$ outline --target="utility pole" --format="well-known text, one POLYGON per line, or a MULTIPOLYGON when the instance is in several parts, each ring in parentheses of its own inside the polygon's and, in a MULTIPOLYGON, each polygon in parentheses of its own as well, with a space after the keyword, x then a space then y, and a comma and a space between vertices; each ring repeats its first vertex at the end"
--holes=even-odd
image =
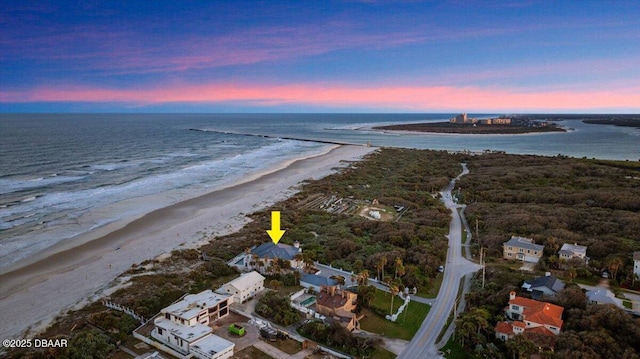
POLYGON ((485 283, 485 272, 486 272, 485 268, 486 268, 485 264, 484 255, 485 255, 484 251, 484 247, 481 247, 480 258, 480 263, 482 267, 482 289, 484 289, 485 283))

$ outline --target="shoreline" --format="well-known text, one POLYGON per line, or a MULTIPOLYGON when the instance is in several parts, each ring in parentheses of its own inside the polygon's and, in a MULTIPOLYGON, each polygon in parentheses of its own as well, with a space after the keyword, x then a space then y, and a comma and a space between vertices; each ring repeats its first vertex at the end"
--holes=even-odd
POLYGON ((0 275, 0 309, 3 313, 4 323, 1 334, 5 339, 24 334, 33 334, 47 327, 58 314, 99 298, 117 282, 117 278, 134 264, 157 257, 176 249, 191 248, 207 243, 211 238, 239 230, 248 220, 246 214, 260 210, 289 197, 298 191, 295 187, 302 181, 312 178, 317 179, 333 173, 335 168, 344 166, 344 160, 353 161, 377 149, 360 146, 345 146, 333 146, 322 153, 286 161, 273 170, 254 174, 244 180, 156 210, 123 223, 104 226, 70 242, 62 244, 30 261, 21 265, 11 266, 0 275))
POLYGON ((569 132, 569 129, 562 127, 529 127, 517 125, 482 125, 477 127, 469 126, 460 127, 458 126, 452 126, 447 122, 430 122, 426 123, 416 123, 398 124, 382 126, 373 126, 369 129, 392 133, 418 133, 442 135, 470 135, 474 136, 483 135, 524 135, 535 134, 558 133, 564 133, 569 132))

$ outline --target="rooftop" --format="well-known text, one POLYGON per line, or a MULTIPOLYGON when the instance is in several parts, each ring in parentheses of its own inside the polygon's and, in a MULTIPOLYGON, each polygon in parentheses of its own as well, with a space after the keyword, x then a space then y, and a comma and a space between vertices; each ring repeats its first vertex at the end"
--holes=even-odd
POLYGON ((495 331, 499 333, 509 334, 513 334, 513 328, 511 324, 509 322, 505 321, 500 321, 502 322, 498 322, 495 328, 495 331))
POLYGON ((565 243, 560 249, 561 255, 564 250, 565 253, 568 252, 572 254, 581 254, 582 256, 586 256, 587 247, 582 245, 565 243))
POLYGON ((564 308, 553 304, 521 297, 516 297, 509 301, 509 305, 513 304, 521 306, 525 308, 523 312, 524 320, 540 324, 554 326, 559 328, 563 325, 562 315, 564 308))
POLYGON ((301 282, 305 282, 311 284, 311 285, 322 286, 334 286, 338 284, 338 282, 334 279, 321 276, 313 274, 304 274, 300 279, 301 282))
POLYGON ((234 346, 235 344, 225 339, 218 336, 212 334, 201 339, 191 344, 190 348, 212 355, 229 349, 229 348, 234 346))
POLYGON ((160 312, 165 313, 170 313, 176 316, 187 320, 196 316, 204 309, 214 307, 223 301, 227 300, 230 296, 225 294, 221 294, 215 293, 210 290, 206 290, 197 294, 191 294, 187 295, 181 300, 165 308, 160 312))
POLYGON ((243 274, 239 277, 227 283, 228 284, 242 291, 249 289, 255 283, 260 281, 264 281, 265 277, 255 271, 243 274))
POLYGON ((633 258, 635 262, 637 260, 640 261, 640 251, 637 251, 633 253, 633 258))
POLYGON ((623 308, 622 300, 615 297, 614 293, 607 289, 602 288, 600 289, 596 289, 587 291, 586 294, 588 301, 595 302, 599 304, 612 304, 617 306, 623 308))
POLYGON ((522 287, 530 291, 541 287, 545 287, 555 292, 559 291, 565 287, 564 283, 556 277, 551 275, 548 275, 526 280, 522 286, 522 287))
POLYGON ((357 295, 353 293, 346 290, 336 290, 334 295, 332 295, 327 291, 331 290, 327 287, 323 287, 320 293, 316 297, 316 304, 321 306, 335 309, 343 307, 349 299, 354 300, 357 295))
POLYGON ((251 252, 261 258, 277 258, 285 260, 293 260, 296 254, 300 253, 302 251, 300 249, 293 246, 281 243, 275 244, 271 241, 262 244, 252 250, 251 252))
POLYGON ((155 319, 154 323, 156 327, 166 330, 185 341, 192 343, 198 340, 211 333, 212 329, 205 325, 199 324, 199 323, 192 326, 188 326, 175 323, 172 321, 161 317, 155 319))
POLYGON ((509 240, 502 245, 509 246, 511 246, 528 249, 541 251, 545 249, 543 245, 534 244, 533 239, 528 238, 512 236, 509 240))

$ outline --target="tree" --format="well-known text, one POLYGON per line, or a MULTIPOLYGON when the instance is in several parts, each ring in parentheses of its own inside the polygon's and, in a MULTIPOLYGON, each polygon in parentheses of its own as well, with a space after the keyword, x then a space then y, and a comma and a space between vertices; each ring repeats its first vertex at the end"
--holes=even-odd
POLYGON ((520 334, 513 337, 506 342, 506 346, 508 351, 512 356, 513 359, 522 359, 529 358, 533 354, 537 353, 538 349, 535 344, 524 335, 520 334))
POLYGON ((612 275, 612 279, 617 279, 617 273, 621 266, 622 267, 624 263, 623 262, 619 257, 613 257, 608 260, 607 265, 607 266, 610 271, 612 275))
POLYGON ((274 279, 270 281, 269 284, 272 289, 277 290, 283 286, 283 283, 281 281, 274 279))
POLYGON ((301 276, 301 272, 300 274, 299 270, 295 270, 293 271, 294 281, 295 285, 298 285, 300 282, 301 276))
POLYGON ((359 286, 365 286, 368 284, 369 274, 367 269, 363 269, 362 271, 358 273, 357 277, 357 281, 359 286))
POLYGON ((491 316, 487 309, 479 307, 474 307, 460 315, 456 322, 456 329, 460 336, 462 346, 467 339, 468 342, 468 346, 473 347, 479 344, 483 346, 486 342, 486 338, 482 332, 486 332, 489 327, 489 319, 491 316))
POLYGON ((405 270, 402 259, 400 257, 396 257, 395 260, 395 278, 399 278, 397 277, 402 276, 405 274, 405 270))
POLYGON ((386 266, 387 262, 388 261, 386 256, 380 256, 378 259, 377 263, 376 261, 376 268, 377 268, 380 280, 384 281, 384 267, 386 266))
POLYGON ((398 286, 394 285, 392 285, 390 286, 391 296, 391 302, 390 315, 393 315, 393 305, 395 296, 399 293, 399 289, 398 286))

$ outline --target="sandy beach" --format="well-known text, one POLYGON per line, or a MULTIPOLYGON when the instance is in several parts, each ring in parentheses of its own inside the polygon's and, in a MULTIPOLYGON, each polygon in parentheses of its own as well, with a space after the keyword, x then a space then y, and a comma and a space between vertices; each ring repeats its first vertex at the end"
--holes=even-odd
MULTIPOLYGON (((6 268, 0 273, 0 309, 1 317, 0 336, 4 339, 32 336, 49 325, 56 316, 69 310, 78 308, 109 293, 109 289, 118 284, 115 278, 135 264, 170 252, 174 249, 195 247, 206 242, 209 235, 220 236, 236 231, 248 221, 245 215, 267 207, 290 196, 297 191, 296 185, 304 180, 321 178, 333 172, 333 168, 345 165, 340 161, 353 161, 376 149, 362 146, 336 146, 327 153, 282 164, 270 172, 257 174, 237 184, 201 195, 152 212, 138 218, 134 218, 98 228, 86 235, 63 242, 44 252, 6 268)), ((135 205, 136 201, 155 200, 152 198, 130 199, 126 205, 135 205)))

